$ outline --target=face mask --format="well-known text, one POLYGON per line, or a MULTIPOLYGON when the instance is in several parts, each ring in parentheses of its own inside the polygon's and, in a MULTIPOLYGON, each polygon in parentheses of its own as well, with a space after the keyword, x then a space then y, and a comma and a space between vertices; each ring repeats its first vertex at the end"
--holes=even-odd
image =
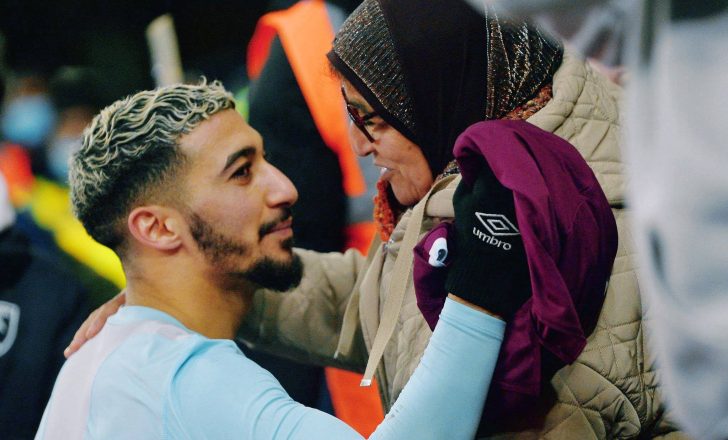
POLYGON ((0 123, 0 128, 6 140, 31 149, 40 147, 55 125, 56 115, 53 107, 48 97, 44 95, 30 95, 20 97, 12 101, 7 107, 0 123))
POLYGON ((52 177, 58 181, 66 183, 68 178, 69 165, 69 161, 73 153, 79 150, 82 145, 82 136, 75 137, 60 137, 56 138, 49 144, 47 154, 47 165, 52 177))

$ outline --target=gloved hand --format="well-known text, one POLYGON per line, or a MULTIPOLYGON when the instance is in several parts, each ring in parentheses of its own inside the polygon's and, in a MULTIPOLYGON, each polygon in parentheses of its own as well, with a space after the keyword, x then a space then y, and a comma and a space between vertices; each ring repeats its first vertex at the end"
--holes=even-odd
POLYGON ((446 280, 446 291, 455 295, 507 320, 527 301, 531 294, 529 271, 523 244, 518 227, 512 191, 501 185, 487 164, 484 164, 474 179, 464 179, 457 187, 453 200, 455 215, 455 233, 458 251, 452 258, 446 280))
POLYGON ((418 307, 426 320, 431 330, 433 330, 439 318, 440 313, 444 305, 447 294, 445 287, 445 282, 453 249, 454 228, 451 222, 442 222, 430 231, 414 248, 413 279, 418 307))

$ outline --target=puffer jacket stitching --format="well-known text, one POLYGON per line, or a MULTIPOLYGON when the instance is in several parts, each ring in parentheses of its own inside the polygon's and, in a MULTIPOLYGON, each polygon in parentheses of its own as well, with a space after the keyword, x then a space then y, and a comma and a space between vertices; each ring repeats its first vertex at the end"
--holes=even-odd
MULTIPOLYGON (((579 361, 575 362, 592 371, 604 380, 612 388, 604 389, 591 398, 585 401, 579 399, 571 386, 569 381, 562 377, 559 377, 562 387, 568 390, 571 397, 576 404, 559 399, 559 404, 570 407, 575 410, 592 412, 597 414, 600 420, 604 421, 603 414, 603 410, 590 408, 588 404, 594 404, 598 396, 609 391, 616 391, 624 397, 624 401, 630 404, 634 413, 639 417, 639 414, 630 400, 614 382, 593 368, 579 361)), ((545 435, 560 427, 566 421, 567 417, 564 417, 561 421, 554 424, 552 428, 542 432, 545 435)), ((640 432, 641 424, 635 423, 629 419, 621 418, 621 422, 631 424, 636 432, 640 432)), ((607 426, 603 424, 603 426, 607 431, 607 426)), ((594 430, 594 435, 598 434, 594 430)))

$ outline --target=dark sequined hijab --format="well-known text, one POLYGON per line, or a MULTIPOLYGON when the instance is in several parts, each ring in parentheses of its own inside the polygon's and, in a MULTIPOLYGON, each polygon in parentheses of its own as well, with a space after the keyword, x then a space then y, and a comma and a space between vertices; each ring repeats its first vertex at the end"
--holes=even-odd
POLYGON ((473 123, 487 119, 498 119, 537 94, 541 87, 550 82, 562 59, 563 48, 535 28, 523 22, 513 22, 500 18, 492 10, 476 11, 462 0, 365 0, 346 21, 336 36, 332 51, 327 55, 333 65, 364 97, 387 122, 422 149, 434 175, 439 174, 452 159, 452 147, 457 136, 473 123))

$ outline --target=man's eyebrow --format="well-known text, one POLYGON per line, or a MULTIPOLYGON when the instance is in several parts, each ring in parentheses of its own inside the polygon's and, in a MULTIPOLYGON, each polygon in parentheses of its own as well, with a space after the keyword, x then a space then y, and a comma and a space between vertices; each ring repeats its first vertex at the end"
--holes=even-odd
POLYGON ((247 146, 233 153, 228 156, 224 167, 221 173, 223 173, 234 163, 240 158, 243 157, 247 158, 255 155, 256 151, 256 147, 252 146, 247 146))

